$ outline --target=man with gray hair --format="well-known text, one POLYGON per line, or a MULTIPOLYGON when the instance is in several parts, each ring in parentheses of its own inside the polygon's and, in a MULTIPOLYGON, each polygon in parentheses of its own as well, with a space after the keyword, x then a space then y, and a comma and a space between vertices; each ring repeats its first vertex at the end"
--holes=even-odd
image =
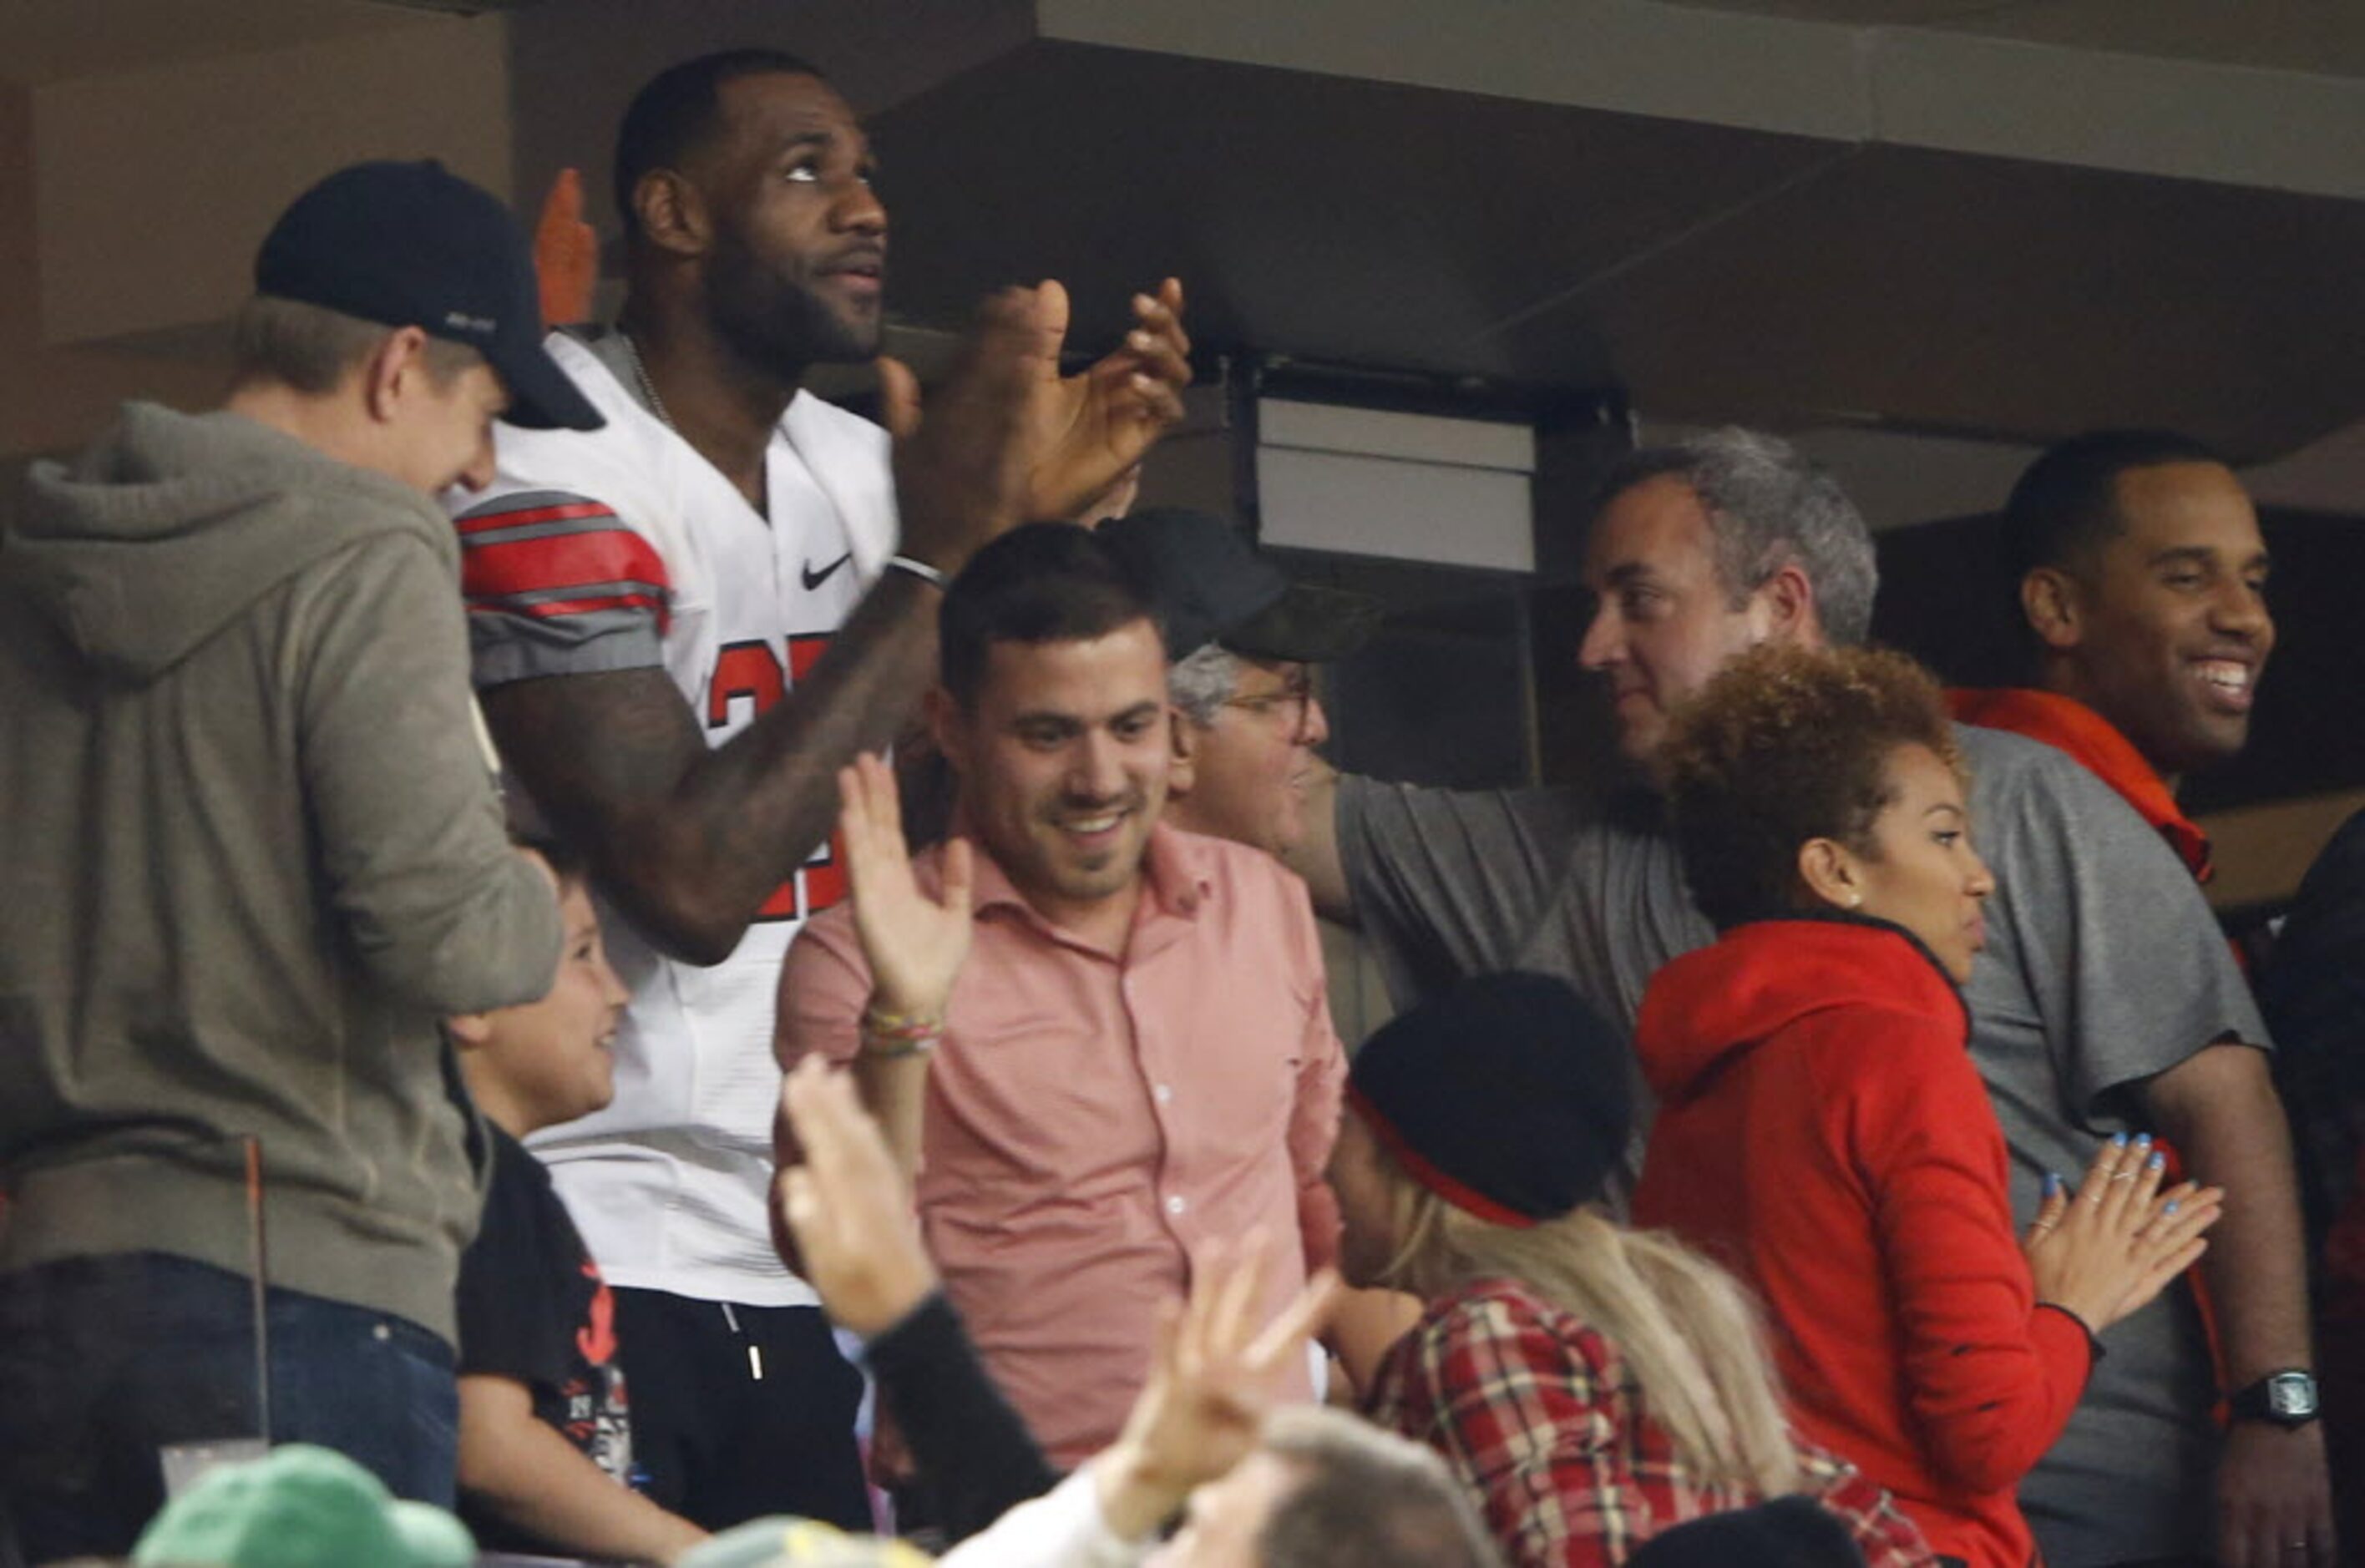
POLYGON ((1776 437, 1731 428, 1675 445, 1635 452, 1613 468, 1602 485, 1595 530, 1624 545, 1586 579, 1600 603, 1578 655, 1581 667, 1608 677, 1623 750, 1636 763, 1646 762, 1663 735, 1667 713, 1735 653, 1764 641, 1802 638, 1854 646, 1867 636, 1877 578, 1874 554, 1862 518, 1831 476, 1776 437))
MULTIPOLYGON (((1287 857, 1309 882, 1319 913, 1362 928, 1401 1002, 1487 969, 1527 967, 1563 975, 1605 1011, 1631 1024, 1650 977, 1665 959, 1709 942, 1713 932, 1693 906, 1646 780, 1618 780, 1598 804, 1559 789, 1454 792, 1317 776, 1305 842, 1287 857)), ((1579 651, 1580 666, 1608 683, 1623 755, 1642 771, 1658 747, 1669 711, 1737 653, 1767 640, 1852 644, 1866 636, 1877 574, 1869 536, 1853 506, 1827 475, 1774 437, 1730 429, 1674 446, 1639 451, 1614 466, 1599 487, 1582 573, 1597 603, 1579 651)))
MULTIPOLYGON (((1970 1046, 2010 1145, 2014 1209, 2032 1217, 2046 1172, 2082 1170, 2095 1136, 2152 1129, 2175 1141, 2197 1179, 2228 1186, 2227 1209, 2204 1266, 2229 1339, 2268 1339, 2304 1316, 2289 1161, 2258 1161, 2244 1151, 2283 1147, 2281 1126, 2261 1125, 2261 1097, 2228 1089, 2266 1073, 2265 1028, 2191 875, 2117 794, 2060 751, 2001 731, 1956 726, 1972 782, 1972 820, 2000 887, 1987 907, 1988 947, 1964 992, 1973 1020, 1970 1046)), ((1306 841, 1294 857, 1325 914, 1356 924, 1378 949, 1400 1000, 1482 970, 1524 967, 1559 974, 1630 1030, 1645 984, 1664 961, 1709 941, 1647 778, 1593 802, 1568 790, 1442 792, 1350 778, 1321 781, 1306 841)), ((1864 521, 1831 478, 1779 440, 1734 429, 1630 456, 1603 483, 1582 567, 1597 602, 1578 663, 1609 685, 1621 752, 1646 775, 1673 711, 1742 650, 1769 641, 1849 644, 1866 636, 1877 572, 1864 521)), ((2193 1558, 2223 1514, 2222 1562, 2257 1568, 2259 1521, 2294 1516, 2241 1464, 2220 1471, 2211 1356, 2189 1294, 2178 1290, 2115 1327, 2077 1416, 2023 1497, 2051 1568, 2193 1558)), ((2280 1539, 2281 1568, 2334 1561, 2329 1527, 2309 1519, 2280 1539)))

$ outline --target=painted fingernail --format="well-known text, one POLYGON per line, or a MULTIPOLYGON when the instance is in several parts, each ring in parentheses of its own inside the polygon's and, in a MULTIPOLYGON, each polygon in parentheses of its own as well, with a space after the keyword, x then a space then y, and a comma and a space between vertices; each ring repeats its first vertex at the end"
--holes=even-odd
POLYGON ((2159 1152, 2153 1152, 2146 1162, 2147 1169, 2154 1172, 2158 1172, 2164 1170, 2166 1161, 2164 1154, 2159 1152))
POLYGON ((2122 1132, 2113 1135, 2112 1141, 2113 1147, 2119 1148, 2124 1148, 2129 1141, 2127 1135, 2122 1132))
POLYGON ((2175 1200, 2169 1200, 2164 1206, 2163 1212, 2164 1215, 2172 1215, 2179 1212, 2180 1203, 2175 1200))
POLYGON ((2061 1177, 2057 1173, 2047 1171, 2043 1180, 2043 1192, 2045 1196, 2049 1198, 2058 1193, 2063 1184, 2061 1177))
POLYGON ((2149 1148, 2153 1140, 2152 1136, 2146 1132, 2137 1136, 2135 1141, 2135 1147, 2140 1149, 2149 1148))

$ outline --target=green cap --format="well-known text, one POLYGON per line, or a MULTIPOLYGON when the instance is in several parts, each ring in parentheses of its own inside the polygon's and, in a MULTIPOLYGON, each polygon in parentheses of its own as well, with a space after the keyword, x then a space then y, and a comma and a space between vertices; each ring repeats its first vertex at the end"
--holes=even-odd
POLYGON ((474 1568, 476 1548, 467 1529, 450 1514, 427 1505, 395 1500, 375 1475, 340 1453, 309 1445, 287 1444, 260 1460, 217 1468, 167 1505, 143 1533, 130 1560, 136 1564, 196 1568, 474 1568))

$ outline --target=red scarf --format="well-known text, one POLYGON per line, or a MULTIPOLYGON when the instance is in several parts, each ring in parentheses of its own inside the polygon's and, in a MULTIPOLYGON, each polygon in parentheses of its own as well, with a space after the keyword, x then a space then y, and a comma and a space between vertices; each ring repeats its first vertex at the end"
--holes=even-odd
POLYGON ((2012 732, 2052 745, 2071 756, 2118 793, 2165 838, 2199 882, 2207 883, 2213 873, 2209 841, 2201 828, 2182 812, 2160 776, 2115 726, 2084 703, 2052 692, 2030 689, 1950 689, 1946 694, 1953 717, 1960 722, 2012 732))

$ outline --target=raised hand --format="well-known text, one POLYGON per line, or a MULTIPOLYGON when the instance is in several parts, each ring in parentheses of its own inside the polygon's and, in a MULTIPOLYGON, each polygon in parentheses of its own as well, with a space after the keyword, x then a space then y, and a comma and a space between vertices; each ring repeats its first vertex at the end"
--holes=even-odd
POLYGON ((1079 375, 1062 378, 1058 364, 1070 317, 1067 291, 1056 281, 997 294, 984 304, 947 382, 934 394, 923 420, 917 384, 907 368, 889 357, 879 361, 885 423, 896 440, 895 472, 904 551, 950 574, 979 546, 1018 522, 1074 517, 1119 481, 1182 412, 1181 391, 1191 379, 1181 284, 1171 278, 1132 302, 1136 321, 1123 346, 1079 375))
POLYGON ((1180 280, 1169 277, 1151 294, 1136 294, 1131 303, 1136 320, 1122 346, 1078 375, 1059 379, 1037 399, 1040 450, 1029 478, 1028 519, 1070 518, 1083 511, 1137 465, 1158 437, 1183 416, 1181 392, 1191 381, 1190 342, 1182 325, 1183 300, 1180 280))
POLYGON ((1252 1450, 1261 1432, 1280 1371, 1299 1356, 1327 1314, 1339 1288, 1336 1274, 1324 1270, 1270 1323, 1260 1327, 1253 1319, 1259 1282, 1267 1269, 1272 1243, 1260 1229, 1237 1247, 1211 1246, 1195 1260, 1194 1285, 1187 1304, 1164 1314, 1151 1372, 1117 1441, 1093 1462, 1104 1518, 1119 1539, 1138 1539, 1172 1514, 1195 1486, 1224 1475, 1252 1450))
POLYGON ((2039 1299, 2073 1312, 2095 1334, 2151 1302, 2167 1284, 2197 1261, 2207 1246, 2203 1234, 2219 1217, 2224 1191, 2186 1182, 2165 1193, 2158 1192, 2166 1163, 2146 1134, 2129 1142, 2104 1143, 2075 1192, 2049 1177, 2046 1196, 2023 1241, 2039 1299))
POLYGON ((936 1287, 936 1276, 921 1240, 910 1191, 875 1124, 860 1107, 847 1076, 816 1055, 801 1061, 783 1081, 782 1114, 793 1130, 803 1159, 779 1171, 773 1192, 776 1216, 796 1241, 801 1272, 814 1287, 834 1322, 865 1338, 881 1332, 907 1316, 936 1287))
POLYGON ((583 322, 590 318, 598 274, 598 243, 595 232, 583 218, 583 196, 579 172, 570 167, 560 171, 543 206, 533 235, 533 254, 544 325, 546 330, 583 322))
POLYGON ((909 369, 889 357, 879 360, 884 420, 895 442, 893 464, 903 553, 952 575, 976 548, 1010 527, 1038 516, 1031 508, 1029 481, 1049 442, 1051 426, 1044 408, 1059 383, 1059 355, 1068 321, 1068 299, 1060 284, 1048 282, 1037 287, 1004 289, 983 303, 947 379, 933 395, 923 419, 917 385, 909 369))
POLYGON ((841 798, 840 831, 857 930, 873 977, 872 1007, 908 1018, 942 1019, 950 990, 969 952, 971 937, 972 855, 967 840, 951 839, 942 855, 942 894, 933 900, 918 886, 902 828, 899 792, 893 772, 879 756, 865 754, 839 773, 841 798))

